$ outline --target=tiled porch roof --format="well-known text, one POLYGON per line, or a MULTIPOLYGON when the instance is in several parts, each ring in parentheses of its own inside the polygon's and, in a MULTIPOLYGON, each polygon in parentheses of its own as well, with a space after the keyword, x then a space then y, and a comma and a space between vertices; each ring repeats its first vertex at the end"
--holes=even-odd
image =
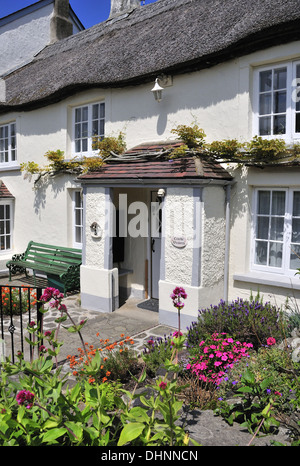
POLYGON ((6 198, 14 199, 14 197, 10 192, 4 183, 0 179, 0 197, 1 199, 6 198))
POLYGON ((116 160, 114 159, 107 161, 99 171, 92 171, 78 177, 81 180, 104 180, 125 180, 130 181, 139 180, 159 180, 163 179, 168 180, 194 180, 198 179, 233 180, 232 176, 219 164, 197 157, 187 156, 171 159, 166 156, 157 157, 157 154, 161 151, 180 146, 182 143, 164 143, 160 144, 144 144, 136 147, 128 151, 116 160))

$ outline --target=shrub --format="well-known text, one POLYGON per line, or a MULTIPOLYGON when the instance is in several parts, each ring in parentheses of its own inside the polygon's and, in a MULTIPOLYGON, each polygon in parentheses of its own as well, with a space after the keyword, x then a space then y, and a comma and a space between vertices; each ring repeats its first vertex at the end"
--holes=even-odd
POLYGON ((191 363, 186 366, 188 370, 190 370, 197 375, 199 379, 212 384, 219 385, 228 371, 233 368, 234 364, 243 357, 248 357, 249 355, 248 350, 254 346, 250 343, 242 343, 237 341, 222 332, 222 334, 214 333, 208 339, 200 341, 198 348, 193 351, 197 353, 191 358, 191 363))
MULTIPOLYGON (((69 360, 70 368, 75 376, 80 380, 88 378, 90 383, 99 382, 106 382, 107 380, 125 382, 129 380, 131 375, 137 373, 139 368, 137 356, 135 352, 130 348, 134 343, 134 339, 127 337, 124 339, 111 343, 109 339, 100 339, 98 348, 85 342, 85 349, 78 347, 79 357, 68 355, 67 358, 69 360), (97 357, 99 360, 99 353, 100 355, 99 370, 91 375, 89 369, 89 364, 97 357)), ((124 333, 120 335, 124 338, 124 333)))
POLYGON ((168 336, 164 335, 164 338, 160 337, 154 338, 150 338, 147 342, 144 348, 142 355, 141 355, 147 367, 147 371, 155 373, 158 368, 162 366, 166 359, 170 359, 172 354, 173 349, 172 344, 172 333, 168 336))
POLYGON ((21 311, 24 313, 28 311, 30 305, 31 308, 36 305, 37 299, 36 292, 30 288, 24 287, 18 289, 16 288, 2 287, 1 291, 2 309, 3 314, 6 315, 10 314, 17 315, 21 313, 21 311))
POLYGON ((199 311, 197 321, 193 322, 188 330, 187 345, 190 350, 202 339, 214 333, 220 333, 224 332, 236 339, 248 342, 253 344, 255 350, 266 343, 267 338, 271 336, 278 340, 281 338, 281 314, 279 310, 268 302, 264 303, 257 297, 254 299, 244 300, 240 298, 230 303, 221 300, 219 304, 199 311))

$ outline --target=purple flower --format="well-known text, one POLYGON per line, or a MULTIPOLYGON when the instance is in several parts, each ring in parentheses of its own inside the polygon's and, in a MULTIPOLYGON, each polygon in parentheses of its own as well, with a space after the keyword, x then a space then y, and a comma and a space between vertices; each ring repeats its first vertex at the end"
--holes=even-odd
POLYGON ((18 404, 21 405, 25 405, 27 409, 30 409, 32 407, 34 398, 35 395, 29 391, 25 390, 21 390, 21 391, 17 393, 16 398, 18 404))

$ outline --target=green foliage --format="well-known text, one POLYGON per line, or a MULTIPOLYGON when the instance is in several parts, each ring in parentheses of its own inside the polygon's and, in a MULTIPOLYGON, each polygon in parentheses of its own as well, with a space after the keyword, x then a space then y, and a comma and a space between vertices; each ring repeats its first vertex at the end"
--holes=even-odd
POLYGON ((109 156, 110 156, 112 152, 116 154, 121 154, 126 151, 126 146, 125 137, 124 133, 120 132, 117 137, 111 136, 100 138, 93 138, 93 150, 99 150, 99 155, 103 160, 109 156))
POLYGON ((206 135, 204 132, 204 130, 199 127, 195 122, 192 126, 183 125, 179 125, 175 128, 170 131, 174 134, 177 134, 179 140, 181 140, 185 143, 188 148, 199 148, 203 147, 204 143, 204 139, 206 135))
POLYGON ((226 158, 234 157, 238 155, 239 155, 239 150, 244 146, 235 139, 231 139, 233 140, 214 141, 206 146, 209 152, 213 155, 217 157, 226 158))
POLYGON ((275 158, 282 155, 286 152, 286 147, 284 139, 265 139, 256 135, 246 146, 247 149, 250 155, 257 157, 259 161, 259 159, 267 157, 268 158, 275 158))
POLYGON ((269 396, 267 390, 269 390, 272 378, 265 378, 260 382, 257 381, 254 373, 247 369, 242 375, 239 386, 236 391, 234 396, 239 398, 239 401, 230 405, 219 410, 228 423, 232 425, 234 421, 240 422, 242 427, 246 427, 251 434, 255 433, 256 429, 260 428, 265 432, 269 432, 274 427, 278 427, 279 423, 274 416, 274 406, 277 402, 269 396))

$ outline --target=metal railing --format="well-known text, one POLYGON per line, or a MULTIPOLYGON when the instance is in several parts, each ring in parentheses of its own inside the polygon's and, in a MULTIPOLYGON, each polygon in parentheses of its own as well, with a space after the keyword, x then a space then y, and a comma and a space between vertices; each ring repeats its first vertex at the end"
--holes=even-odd
POLYGON ((43 289, 24 286, 0 286, 0 326, 1 330, 0 337, 2 341, 0 343, 0 362, 3 357, 11 356, 11 360, 14 364, 16 354, 20 351, 23 355, 24 359, 32 358, 33 348, 31 344, 26 342, 26 338, 32 342, 32 334, 26 331, 29 324, 34 321, 41 331, 43 327, 43 315, 40 311, 42 305, 40 299, 42 295, 43 289))

